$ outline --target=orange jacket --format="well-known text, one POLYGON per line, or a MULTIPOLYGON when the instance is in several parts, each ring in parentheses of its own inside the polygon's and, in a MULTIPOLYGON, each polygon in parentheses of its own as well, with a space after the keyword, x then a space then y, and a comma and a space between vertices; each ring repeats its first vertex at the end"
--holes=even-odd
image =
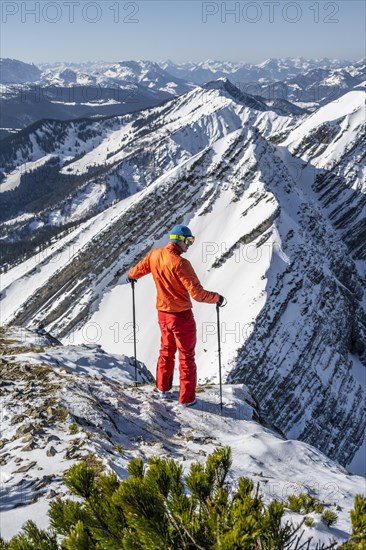
POLYGON ((202 286, 191 264, 188 260, 181 257, 182 251, 178 245, 170 241, 165 247, 154 249, 145 256, 140 262, 129 271, 128 277, 137 279, 151 272, 156 286, 157 292, 156 308, 160 311, 171 312, 178 312, 185 311, 192 308, 190 297, 199 302, 216 303, 219 299, 219 294, 215 292, 206 291, 202 286))

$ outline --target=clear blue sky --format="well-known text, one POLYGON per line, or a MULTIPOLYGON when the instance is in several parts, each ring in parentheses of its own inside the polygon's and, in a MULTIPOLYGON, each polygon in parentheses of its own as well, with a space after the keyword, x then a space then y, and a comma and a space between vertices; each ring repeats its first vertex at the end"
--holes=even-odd
POLYGON ((365 4, 362 0, 330 1, 300 0, 296 2, 278 0, 232 1, 169 0, 161 1, 150 0, 140 1, 98 0, 43 0, 33 1, 1 0, 1 57, 8 57, 30 62, 72 61, 146 59, 157 61, 169 59, 178 62, 211 59, 240 61, 258 63, 270 57, 338 58, 356 60, 365 56, 365 4))

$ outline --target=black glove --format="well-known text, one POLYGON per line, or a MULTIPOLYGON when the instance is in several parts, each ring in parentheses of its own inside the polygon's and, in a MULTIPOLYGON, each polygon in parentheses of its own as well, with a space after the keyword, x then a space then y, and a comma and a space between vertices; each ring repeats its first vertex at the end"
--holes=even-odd
POLYGON ((220 307, 224 307, 222 306, 226 305, 227 301, 222 295, 219 295, 219 298, 217 302, 215 303, 220 307))
MULTIPOLYGON (((116 271, 115 276, 116 277, 120 277, 125 274, 125 270, 124 269, 120 269, 116 271)), ((125 279, 125 283, 136 283, 137 281, 137 279, 133 279, 126 276, 125 279)))

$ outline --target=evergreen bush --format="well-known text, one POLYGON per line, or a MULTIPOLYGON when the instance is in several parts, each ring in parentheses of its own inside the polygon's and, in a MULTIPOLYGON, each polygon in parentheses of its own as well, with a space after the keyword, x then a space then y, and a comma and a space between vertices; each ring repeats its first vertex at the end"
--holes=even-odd
POLYGON ((310 528, 314 527, 315 522, 313 517, 309 516, 306 516, 304 519, 304 525, 310 528))
POLYGON ((338 517, 336 513, 334 511, 330 510, 325 510, 322 515, 322 518, 328 527, 336 524, 338 517))
POLYGON ((350 539, 342 546, 342 550, 366 550, 366 497, 360 494, 355 497, 354 509, 350 512, 352 527, 352 531, 350 539))
POLYGON ((317 498, 307 493, 302 493, 298 495, 290 495, 286 503, 286 507, 292 511, 301 514, 307 514, 313 512, 322 513, 324 509, 325 504, 317 499, 317 498))
MULTIPOLYGON (((296 526, 285 518, 285 504, 275 500, 266 506, 253 481, 244 477, 236 483, 229 481, 228 476, 231 464, 231 449, 227 447, 216 449, 207 459, 205 464, 198 462, 192 463, 187 475, 183 476, 183 466, 172 459, 155 457, 148 460, 146 465, 141 458, 130 460, 128 467, 129 478, 119 481, 115 473, 104 473, 94 459, 74 465, 64 476, 64 482, 71 492, 72 498, 63 499, 59 497, 50 504, 50 528, 47 532, 37 528, 33 522, 27 522, 20 534, 7 543, 0 541, 0 548, 10 550, 233 550, 309 550, 312 538, 303 541, 305 519, 296 526)), ((352 513, 353 543, 346 549, 365 548, 357 545, 360 540, 365 540, 365 500, 359 496, 352 513)), ((318 550, 335 547, 335 542, 316 546, 318 550)), ((303 496, 296 505, 301 501, 301 509, 311 501, 303 496)))

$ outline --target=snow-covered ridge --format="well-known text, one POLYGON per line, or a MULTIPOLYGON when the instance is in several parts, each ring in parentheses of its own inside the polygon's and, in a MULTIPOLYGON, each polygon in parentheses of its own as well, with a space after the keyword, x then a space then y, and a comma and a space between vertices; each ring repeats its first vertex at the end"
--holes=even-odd
POLYGON ((357 127, 365 120, 361 117, 365 115, 365 109, 366 89, 364 85, 344 95, 335 101, 327 104, 308 117, 296 129, 292 131, 286 140, 281 144, 286 147, 290 147, 291 152, 295 149, 300 137, 302 139, 313 130, 326 122, 331 122, 348 116, 347 122, 351 123, 354 113, 358 112, 358 120, 352 126, 357 127))
MULTIPOLYGON (((59 174, 75 181, 74 185, 80 189, 79 179, 84 187, 91 179, 95 181, 108 173, 108 177, 102 181, 107 184, 105 191, 101 193, 100 202, 108 203, 127 194, 138 186, 145 186, 180 160, 184 161, 227 133, 236 129, 240 123, 255 122, 264 133, 278 132, 293 124, 291 118, 271 108, 247 94, 243 94, 228 82, 218 82, 217 87, 212 86, 195 89, 173 102, 140 115, 119 117, 104 120, 61 123, 46 121, 19 141, 20 149, 10 141, 2 156, 0 169, 4 175, 0 188, 0 192, 16 188, 21 179, 50 160, 50 140, 54 140, 51 147, 53 160, 59 164, 59 174), (157 125, 163 129, 146 135, 145 122, 157 118, 157 125), (162 139, 167 142, 167 152, 160 144, 162 139), (172 159, 160 162, 161 154, 172 159), (260 109, 258 113, 252 112, 256 108, 260 109), (93 178, 95 171, 98 176, 93 178)), ((77 219, 77 211, 67 203, 62 206, 66 214, 57 216, 58 223, 72 222, 77 219)), ((43 216, 42 223, 47 225, 50 219, 43 216)), ((35 180, 40 181, 45 177, 40 169, 40 176, 35 180)), ((76 196, 75 201, 79 202, 84 198, 76 196)))
MULTIPOLYGON (((126 478, 129 459, 140 457, 144 460, 151 456, 172 457, 181 462, 186 472, 193 461, 201 460, 218 446, 228 445, 232 447, 233 463, 230 476, 234 480, 246 475, 258 483, 266 503, 275 498, 285 501, 289 494, 308 492, 325 502, 330 509, 337 510, 338 520, 335 527, 328 528, 314 512, 314 528, 305 527, 305 537, 313 537, 311 548, 332 538, 341 543, 347 539, 350 531, 349 512, 364 480, 357 476, 351 476, 342 468, 311 446, 284 438, 259 422, 257 405, 247 388, 241 384, 223 386, 223 409, 220 415, 218 387, 213 385, 198 387, 198 404, 191 410, 183 409, 177 405, 175 387, 172 402, 163 402, 157 398, 153 385, 146 383, 150 378, 146 370, 136 387, 132 362, 126 357, 109 355, 97 346, 62 346, 42 331, 37 333, 23 329, 13 328, 0 336, 0 366, 4 383, 1 450, 1 497, 2 508, 1 537, 8 539, 17 533, 26 519, 32 519, 42 528, 48 527, 47 509, 51 501, 59 496, 67 498, 67 489, 62 483, 61 474, 85 456, 93 455, 102 462, 107 470, 114 469, 120 478, 126 478)), ((296 523, 302 519, 301 514, 287 514, 296 523)))

